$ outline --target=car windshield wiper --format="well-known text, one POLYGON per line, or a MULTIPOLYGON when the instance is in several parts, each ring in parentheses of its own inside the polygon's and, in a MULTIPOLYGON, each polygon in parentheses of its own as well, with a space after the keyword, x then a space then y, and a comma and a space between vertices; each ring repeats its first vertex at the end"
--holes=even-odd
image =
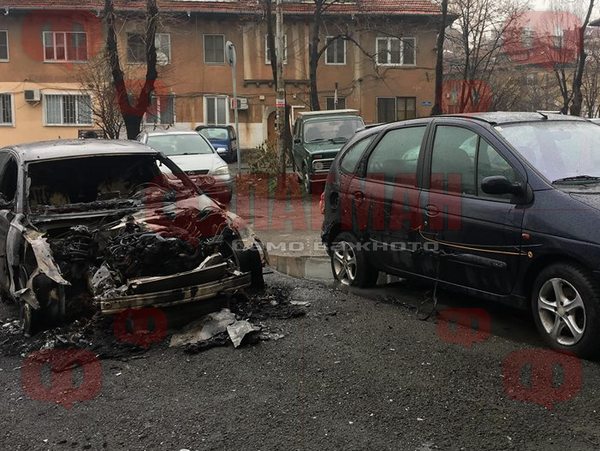
POLYGON ((574 176, 561 178, 553 181, 552 183, 573 183, 571 182, 578 183, 589 183, 596 182, 600 181, 600 177, 598 176, 582 175, 577 175, 579 176, 574 176))
POLYGON ((333 143, 344 143, 348 141, 349 140, 345 137, 334 137, 336 138, 332 138, 329 140, 333 143))

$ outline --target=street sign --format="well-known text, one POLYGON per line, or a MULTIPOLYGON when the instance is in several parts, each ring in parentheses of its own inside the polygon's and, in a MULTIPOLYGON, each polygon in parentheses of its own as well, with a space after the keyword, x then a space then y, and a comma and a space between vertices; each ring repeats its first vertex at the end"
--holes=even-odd
POLYGON ((285 99, 276 99, 276 103, 275 104, 276 108, 281 108, 285 107, 285 99))

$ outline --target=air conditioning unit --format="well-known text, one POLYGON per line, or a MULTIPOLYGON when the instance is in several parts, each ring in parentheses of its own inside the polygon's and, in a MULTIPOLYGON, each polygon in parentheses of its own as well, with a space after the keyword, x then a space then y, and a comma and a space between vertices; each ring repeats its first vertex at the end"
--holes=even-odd
POLYGON ((38 88, 33 90, 26 90, 24 91, 24 95, 25 101, 30 102, 39 102, 41 99, 41 92, 38 88))

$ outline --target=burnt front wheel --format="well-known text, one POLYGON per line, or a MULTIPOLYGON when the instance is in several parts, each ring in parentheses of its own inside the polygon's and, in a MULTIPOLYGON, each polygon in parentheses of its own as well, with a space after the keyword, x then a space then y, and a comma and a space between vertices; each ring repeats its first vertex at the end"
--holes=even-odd
POLYGON ((365 250, 361 248, 360 244, 352 234, 344 232, 338 235, 335 239, 330 248, 331 265, 333 275, 341 284, 350 286, 363 287, 375 286, 378 276, 378 270, 370 266, 368 262, 365 250))
POLYGON ((22 299, 20 302, 20 318, 21 328, 24 335, 29 337, 34 335, 42 329, 42 325, 41 314, 40 310, 34 308, 29 304, 22 299))
POLYGON ((580 266, 568 263, 559 263, 550 266, 541 271, 535 281, 532 294, 531 306, 536 327, 546 342, 552 347, 559 350, 570 352, 581 357, 588 358, 600 356, 600 325, 598 321, 600 317, 600 288, 589 272, 580 266))

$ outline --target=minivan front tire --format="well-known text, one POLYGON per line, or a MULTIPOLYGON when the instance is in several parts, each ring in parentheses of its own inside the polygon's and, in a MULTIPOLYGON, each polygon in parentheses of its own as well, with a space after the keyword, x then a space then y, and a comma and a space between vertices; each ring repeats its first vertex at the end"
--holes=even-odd
POLYGON ((364 251, 358 243, 358 240, 350 233, 345 232, 338 235, 332 243, 330 249, 331 267, 334 278, 344 285, 360 287, 362 288, 374 286, 377 281, 379 271, 370 266, 364 251))
POLYGON ((547 267, 540 272, 534 283, 532 292, 531 305, 534 321, 539 332, 547 343, 555 349, 572 353, 583 358, 592 358, 600 355, 600 288, 591 276, 590 272, 577 265, 569 263, 556 263, 547 267))

